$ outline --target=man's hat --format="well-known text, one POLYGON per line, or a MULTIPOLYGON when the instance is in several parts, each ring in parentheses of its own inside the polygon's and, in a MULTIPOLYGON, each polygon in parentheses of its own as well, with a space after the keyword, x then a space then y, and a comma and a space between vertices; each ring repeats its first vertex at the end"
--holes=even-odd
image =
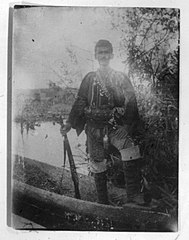
POLYGON ((96 52, 98 47, 106 47, 110 50, 111 54, 113 52, 113 48, 111 43, 107 40, 102 39, 100 40, 96 43, 95 50, 95 54, 96 52))

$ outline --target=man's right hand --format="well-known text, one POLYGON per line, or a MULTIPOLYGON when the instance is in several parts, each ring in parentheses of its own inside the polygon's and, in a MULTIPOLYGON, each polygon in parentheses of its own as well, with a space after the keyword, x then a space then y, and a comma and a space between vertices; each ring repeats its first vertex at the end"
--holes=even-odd
POLYGON ((60 132, 62 136, 64 136, 69 132, 71 128, 71 124, 70 123, 66 123, 63 127, 61 125, 60 132))

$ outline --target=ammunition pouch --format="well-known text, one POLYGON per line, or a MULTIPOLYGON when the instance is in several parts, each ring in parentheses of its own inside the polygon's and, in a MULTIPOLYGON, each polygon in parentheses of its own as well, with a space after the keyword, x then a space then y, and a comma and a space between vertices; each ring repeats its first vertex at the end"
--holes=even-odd
POLYGON ((120 150, 122 161, 128 161, 135 160, 141 158, 139 146, 137 145, 135 146, 134 146, 120 150))

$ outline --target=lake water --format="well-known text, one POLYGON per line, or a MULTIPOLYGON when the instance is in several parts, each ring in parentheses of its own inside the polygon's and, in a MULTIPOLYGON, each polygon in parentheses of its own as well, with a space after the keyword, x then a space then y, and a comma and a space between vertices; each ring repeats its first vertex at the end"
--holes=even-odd
MULTIPOLYGON (((63 139, 60 133, 60 125, 58 124, 53 125, 52 122, 41 123, 41 126, 35 128, 35 130, 31 130, 27 133, 25 128, 22 136, 21 131, 20 124, 14 123, 12 131, 12 150, 13 154, 17 154, 22 156, 44 162, 58 167, 62 167, 64 159, 63 158, 63 139)), ((74 158, 77 170, 77 172, 82 173, 88 175, 88 163, 86 159, 85 147, 86 137, 84 132, 78 137, 75 130, 71 128, 71 131, 67 134, 70 144, 74 158)), ((66 168, 69 169, 69 163, 67 155, 66 162, 66 168)))

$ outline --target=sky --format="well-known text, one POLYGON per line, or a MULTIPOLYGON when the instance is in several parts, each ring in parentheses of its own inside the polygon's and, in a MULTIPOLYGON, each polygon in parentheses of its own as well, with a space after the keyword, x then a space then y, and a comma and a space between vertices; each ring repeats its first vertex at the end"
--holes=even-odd
POLYGON ((77 58, 78 63, 75 69, 74 81, 71 85, 74 87, 79 87, 82 77, 88 72, 94 70, 98 67, 97 63, 94 59, 94 47, 96 42, 100 39, 105 39, 110 40, 114 48, 114 58, 111 63, 111 65, 114 69, 122 71, 124 70, 124 66, 119 55, 119 45, 120 37, 118 33, 112 30, 111 19, 110 15, 105 12, 105 8, 71 7, 34 7, 30 8, 14 9, 13 22, 13 35, 12 39, 13 49, 13 89, 43 88, 48 87, 49 81, 58 82, 63 75, 62 62, 66 63, 69 67, 70 72, 74 71, 74 66, 70 62, 66 48, 68 47, 73 50, 77 58))

